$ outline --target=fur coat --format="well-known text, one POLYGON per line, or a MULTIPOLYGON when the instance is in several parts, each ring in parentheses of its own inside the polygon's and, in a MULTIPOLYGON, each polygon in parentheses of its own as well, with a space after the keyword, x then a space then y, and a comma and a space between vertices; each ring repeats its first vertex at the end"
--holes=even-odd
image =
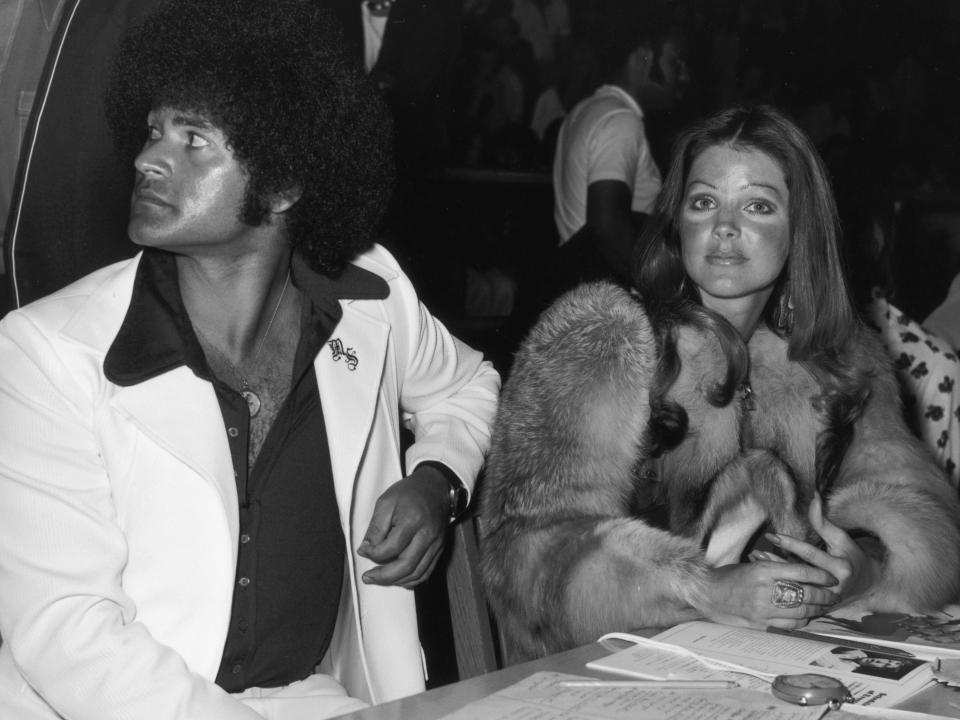
MULTIPOLYGON (((815 488, 816 443, 825 426, 813 400, 820 392, 819 384, 805 366, 787 359, 787 342, 763 327, 749 341, 751 398, 738 397, 722 408, 709 404, 705 391, 724 378, 725 364, 717 339, 685 326, 677 336, 682 369, 668 396, 682 404, 690 420, 683 441, 654 462, 648 455, 649 391, 658 357, 653 328, 640 302, 612 284, 598 283, 578 287, 549 308, 523 343, 503 392, 481 495, 479 519, 483 573, 491 605, 514 654, 529 658, 596 640, 603 632, 670 625, 700 616, 694 606, 705 591, 708 568, 739 560, 763 527, 813 540, 805 514, 815 488), (664 502, 669 516, 659 524, 636 510, 664 502)), ((940 607, 960 592, 960 505, 940 468, 903 422, 896 382, 880 341, 864 329, 855 340, 852 359, 871 373, 870 397, 824 500, 826 517, 856 537, 869 536, 883 570, 880 582, 856 604, 877 611, 919 611, 940 607)))

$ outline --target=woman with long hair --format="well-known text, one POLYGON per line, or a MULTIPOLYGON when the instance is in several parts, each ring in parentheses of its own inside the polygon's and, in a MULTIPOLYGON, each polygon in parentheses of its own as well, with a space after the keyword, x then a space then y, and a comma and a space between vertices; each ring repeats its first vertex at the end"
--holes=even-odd
POLYGON ((960 589, 960 506, 941 469, 904 424, 891 365, 877 337, 860 323, 848 294, 838 253, 839 223, 828 177, 813 145, 796 125, 771 106, 726 109, 696 124, 679 136, 654 216, 640 242, 632 294, 606 282, 583 285, 561 298, 545 312, 520 348, 503 394, 482 492, 480 519, 482 563, 490 601, 515 656, 535 656, 593 640, 606 631, 663 626, 698 617, 739 625, 795 628, 836 607, 881 611, 934 609, 956 598, 960 589))

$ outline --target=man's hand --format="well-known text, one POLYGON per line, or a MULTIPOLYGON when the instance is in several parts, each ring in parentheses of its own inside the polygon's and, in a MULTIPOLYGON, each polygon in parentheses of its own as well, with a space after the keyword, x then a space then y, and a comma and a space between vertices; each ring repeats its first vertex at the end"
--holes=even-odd
POLYGON ((358 554, 381 565, 365 573, 362 578, 366 584, 395 585, 411 588, 427 579, 435 567, 442 550, 448 525, 450 504, 450 486, 442 472, 427 465, 419 465, 411 475, 400 480, 385 491, 377 501, 371 521, 363 541, 357 550, 358 554))

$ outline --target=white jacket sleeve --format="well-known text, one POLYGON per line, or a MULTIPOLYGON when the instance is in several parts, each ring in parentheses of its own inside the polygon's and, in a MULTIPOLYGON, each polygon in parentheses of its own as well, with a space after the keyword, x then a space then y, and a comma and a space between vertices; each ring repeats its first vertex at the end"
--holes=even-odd
MULTIPOLYGON (((141 720, 178 718, 256 720, 261 717, 207 679, 190 671, 178 653, 154 639, 137 617, 137 609, 120 582, 129 551, 113 501, 109 477, 99 455, 91 398, 96 388, 65 360, 60 350, 21 313, 13 313, 0 326, 0 506, 0 630, 3 640, 3 667, 14 666, 26 683, 0 700, 0 714, 8 718, 9 704, 33 702, 37 717, 46 717, 37 695, 59 715, 76 720, 141 720)), ((3 678, 4 691, 10 691, 15 681, 3 678)))
POLYGON ((490 362, 483 360, 482 354, 457 339, 419 301, 409 280, 401 274, 391 285, 391 295, 387 302, 390 312, 402 314, 404 319, 391 321, 399 374, 400 402, 405 422, 414 433, 415 443, 407 450, 406 463, 408 473, 421 461, 439 461, 455 472, 468 489, 472 488, 489 446, 492 424, 496 412, 500 385, 499 375, 490 362))

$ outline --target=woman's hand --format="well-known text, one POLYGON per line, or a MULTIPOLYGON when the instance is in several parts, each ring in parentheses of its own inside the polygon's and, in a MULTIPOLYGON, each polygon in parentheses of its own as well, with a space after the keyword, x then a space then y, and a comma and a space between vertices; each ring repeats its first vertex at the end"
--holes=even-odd
POLYGON ((812 618, 826 613, 838 600, 838 594, 829 588, 838 581, 826 570, 801 563, 769 561, 722 565, 710 570, 710 585, 707 592, 708 598, 697 608, 712 620, 732 625, 758 627, 773 626, 788 629, 802 627, 812 618))
POLYGON ((877 581, 881 572, 879 562, 871 557, 843 530, 826 519, 823 514, 822 500, 817 492, 810 505, 808 515, 812 528, 826 543, 826 551, 800 540, 783 534, 765 536, 774 544, 812 566, 826 570, 838 580, 833 588, 839 595, 841 606, 852 603, 869 590, 877 581))

